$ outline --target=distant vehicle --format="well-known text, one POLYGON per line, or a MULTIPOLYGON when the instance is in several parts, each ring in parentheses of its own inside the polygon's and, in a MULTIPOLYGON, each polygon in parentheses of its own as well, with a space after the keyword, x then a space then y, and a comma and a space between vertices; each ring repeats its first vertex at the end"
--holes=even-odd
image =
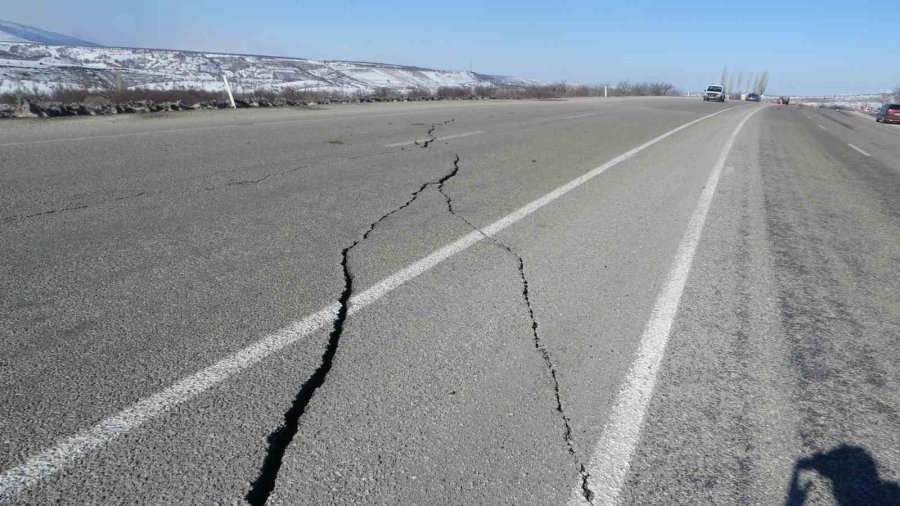
POLYGON ((724 87, 719 85, 709 85, 703 95, 703 101, 712 101, 725 102, 725 94, 724 87))
POLYGON ((786 105, 788 105, 790 101, 789 97, 781 97, 780 99, 780 103, 786 105))
POLYGON ((900 123, 900 104, 885 104, 876 112, 876 122, 887 123, 900 123))
POLYGON ((760 102, 761 98, 759 94, 755 93, 748 93, 745 98, 746 101, 749 101, 760 102))

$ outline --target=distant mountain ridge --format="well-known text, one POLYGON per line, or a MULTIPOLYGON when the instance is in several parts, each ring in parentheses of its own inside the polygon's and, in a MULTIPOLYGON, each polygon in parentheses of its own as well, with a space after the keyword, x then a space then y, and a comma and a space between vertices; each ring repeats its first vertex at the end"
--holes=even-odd
POLYGON ((51 45, 62 45, 77 46, 98 47, 98 44, 61 34, 44 30, 30 26, 8 21, 0 20, 0 42, 27 42, 51 45))
POLYGON ((354 93, 369 93, 384 88, 402 92, 417 89, 435 90, 441 87, 504 86, 543 84, 535 80, 483 74, 467 71, 446 71, 417 67, 376 63, 316 60, 293 58, 176 50, 105 47, 15 23, 0 22, 0 92, 33 91, 49 91, 55 88, 87 88, 100 90, 113 88, 176 89, 188 88, 221 91, 223 75, 240 91, 291 89, 297 90, 354 93), (52 34, 54 42, 35 43, 35 39, 49 40, 52 34), (7 25, 15 25, 15 30, 6 29, 7 25), (61 43, 64 39, 78 43, 61 43))

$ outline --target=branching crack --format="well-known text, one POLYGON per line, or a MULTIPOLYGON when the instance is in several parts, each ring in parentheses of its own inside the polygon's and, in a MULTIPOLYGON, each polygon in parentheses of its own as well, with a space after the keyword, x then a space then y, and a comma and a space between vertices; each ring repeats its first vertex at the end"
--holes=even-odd
POLYGON ((405 203, 371 223, 362 236, 341 252, 341 264, 344 280, 344 287, 340 295, 333 325, 320 365, 316 370, 302 385, 291 405, 284 415, 284 423, 268 436, 268 449, 259 474, 245 498, 250 505, 265 505, 274 487, 286 452, 299 429, 300 420, 317 389, 324 384, 333 364, 334 358, 337 353, 349 309, 349 304, 353 291, 353 278, 349 264, 349 254, 357 246, 367 239, 382 221, 412 204, 427 187, 434 186, 441 192, 445 182, 457 174, 459 157, 453 163, 453 169, 439 179, 424 183, 405 203))
POLYGON ((430 144, 438 139, 434 134, 434 132, 438 126, 442 126, 446 125, 455 121, 455 118, 448 120, 441 123, 433 123, 427 133, 426 132, 427 138, 422 144, 421 147, 424 148, 428 148, 430 144))
MULTIPOLYGON (((571 422, 563 407, 560 394, 560 387, 556 369, 550 353, 540 337, 539 328, 532 305, 529 290, 529 283, 526 275, 523 257, 506 244, 498 239, 485 233, 462 215, 455 213, 452 199, 443 186, 446 179, 437 186, 438 191, 444 196, 449 212, 497 246, 515 258, 522 286, 522 292, 531 324, 533 343, 536 350, 540 355, 549 374, 553 388, 557 411, 563 425, 563 437, 569 453, 578 468, 581 479, 582 495, 589 504, 593 504, 594 492, 590 489, 589 482, 590 475, 586 468, 584 461, 580 458, 576 450, 572 436, 571 422)), ((457 155, 453 165, 452 175, 455 175, 459 170, 460 157, 457 155)))

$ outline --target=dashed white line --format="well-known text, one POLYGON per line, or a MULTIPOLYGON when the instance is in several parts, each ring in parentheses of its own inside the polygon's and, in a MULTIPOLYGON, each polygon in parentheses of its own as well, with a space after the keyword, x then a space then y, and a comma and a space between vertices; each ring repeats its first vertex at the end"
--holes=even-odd
MULTIPOLYGON (((434 138, 433 142, 441 141, 460 138, 467 137, 475 135, 484 134, 484 131, 472 131, 463 133, 439 137, 434 138)), ((417 139, 419 140, 406 141, 383 145, 383 147, 388 148, 424 143, 428 141, 428 139, 417 139)))
POLYGON ((818 127, 823 130, 827 130, 827 128, 820 124, 817 124, 818 127))
POLYGON ((850 143, 847 143, 848 146, 865 156, 870 157, 871 155, 865 151, 854 145, 850 143))
POLYGON ((586 117, 593 116, 597 114, 598 113, 585 113, 587 114, 582 114, 571 116, 565 117, 562 119, 567 120, 571 120, 586 117))
MULTIPOLYGON (((588 485, 595 494, 594 504, 611 505, 616 504, 630 467, 630 460, 639 438, 646 411, 654 390, 656 378, 665 350, 669 335, 691 267, 707 214, 709 210, 723 167, 739 133, 750 118, 762 108, 752 110, 738 125, 727 140, 712 170, 682 239, 674 261, 656 301, 649 320, 643 332, 636 357, 624 381, 606 426, 596 446, 586 470, 589 474, 588 485)), ((570 505, 585 503, 580 482, 573 490, 569 500, 570 505)))
MULTIPOLYGON (((93 427, 61 441, 17 466, 0 473, 0 504, 11 500, 30 487, 75 461, 85 454, 99 449, 111 441, 263 360, 333 322, 339 305, 334 303, 299 321, 295 322, 273 334, 265 336, 250 346, 178 382, 172 386, 102 421, 93 427)), ((381 298, 399 286, 420 275, 451 256, 468 248, 488 236, 494 235, 615 166, 631 158, 651 146, 693 125, 733 109, 732 107, 702 117, 682 125, 636 147, 537 199, 476 232, 469 233, 388 277, 370 288, 351 298, 348 312, 352 315, 381 298)))

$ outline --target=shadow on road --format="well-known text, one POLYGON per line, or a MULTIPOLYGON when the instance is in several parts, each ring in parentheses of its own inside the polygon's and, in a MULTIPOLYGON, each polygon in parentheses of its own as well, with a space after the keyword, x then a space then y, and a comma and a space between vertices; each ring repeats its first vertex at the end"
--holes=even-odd
POLYGON ((785 506, 805 506, 811 483, 802 479, 802 473, 812 471, 830 480, 833 497, 839 506, 863 505, 874 506, 900 506, 900 485, 894 482, 880 480, 875 459, 864 449, 858 446, 842 445, 826 452, 799 459, 796 463, 786 499, 785 506))

